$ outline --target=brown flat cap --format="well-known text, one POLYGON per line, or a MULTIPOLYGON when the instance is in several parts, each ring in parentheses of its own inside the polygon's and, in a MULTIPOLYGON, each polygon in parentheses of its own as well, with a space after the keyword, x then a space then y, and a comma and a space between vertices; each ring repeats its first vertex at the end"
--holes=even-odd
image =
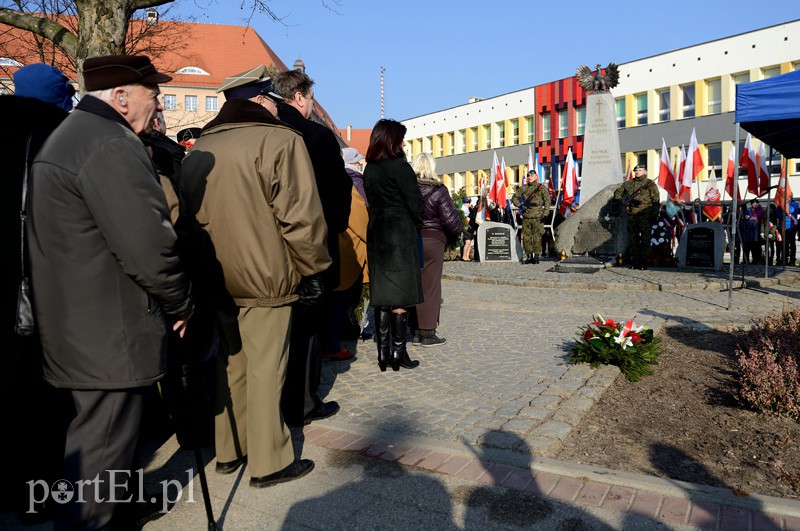
POLYGON ((158 72, 146 55, 108 55, 86 59, 83 65, 84 87, 86 91, 94 91, 132 84, 148 83, 153 84, 165 83, 171 80, 171 76, 158 72))

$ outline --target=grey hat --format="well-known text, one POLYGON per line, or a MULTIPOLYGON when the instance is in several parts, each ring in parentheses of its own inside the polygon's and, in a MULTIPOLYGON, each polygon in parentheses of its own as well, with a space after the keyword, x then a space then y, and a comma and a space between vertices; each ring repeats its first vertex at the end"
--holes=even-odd
POLYGON ((275 89, 266 66, 262 64, 248 71, 237 74, 226 78, 217 91, 224 93, 226 100, 235 99, 249 99, 259 95, 264 95, 277 102, 281 102, 284 99, 275 89))

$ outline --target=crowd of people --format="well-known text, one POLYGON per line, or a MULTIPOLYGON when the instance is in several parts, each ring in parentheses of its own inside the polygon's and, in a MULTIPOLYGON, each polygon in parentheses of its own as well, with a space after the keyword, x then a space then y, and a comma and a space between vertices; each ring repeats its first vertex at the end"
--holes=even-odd
POLYGON ((129 504, 109 503, 134 486, 114 482, 113 471, 133 471, 147 398, 156 384, 173 418, 181 414, 172 402, 181 391, 175 366, 213 365, 212 390, 192 407, 209 409, 218 474, 231 474, 246 465, 251 487, 267 487, 311 473, 315 463, 294 454, 290 430, 335 415, 341 407, 334 401, 323 401, 319 392, 322 360, 346 361, 354 356, 342 343, 368 284, 379 370, 415 369, 421 362, 410 358, 407 342, 433 348, 446 342, 438 334, 444 244, 462 236, 462 222, 429 154, 408 164, 403 150, 405 126, 393 120, 380 120, 373 130, 366 156, 340 145, 332 130, 312 119, 314 104, 313 80, 296 69, 270 76, 263 65, 229 77, 219 89, 227 101, 205 127, 181 130, 176 141, 167 137, 158 86, 171 80, 144 56, 90 57, 83 64, 84 95, 72 111, 73 91, 69 80, 55 67, 31 64, 15 73, 15 96, 0 96, 0 108, 18 113, 25 127, 2 131, 15 180, 12 195, 17 204, 5 210, 17 213, 24 183, 29 189, 27 219, 7 220, 8 240, 22 243, 20 268, 6 285, 9 315, 23 274, 31 278, 37 334, 29 338, 16 337, 13 326, 4 327, 4 336, 14 353, 5 399, 38 394, 17 415, 26 434, 5 443, 7 454, 21 456, 8 484, 11 505, 27 509, 26 481, 59 479, 83 488, 81 503, 49 504, 58 529, 110 529, 130 519, 129 504))

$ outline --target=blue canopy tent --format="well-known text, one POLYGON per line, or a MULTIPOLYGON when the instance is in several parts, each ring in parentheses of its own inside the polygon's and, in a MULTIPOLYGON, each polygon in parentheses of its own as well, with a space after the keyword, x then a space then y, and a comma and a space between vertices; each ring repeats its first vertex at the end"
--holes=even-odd
POLYGON ((800 158, 800 69, 771 78, 737 86, 735 120, 744 129, 773 148, 787 158, 800 158))

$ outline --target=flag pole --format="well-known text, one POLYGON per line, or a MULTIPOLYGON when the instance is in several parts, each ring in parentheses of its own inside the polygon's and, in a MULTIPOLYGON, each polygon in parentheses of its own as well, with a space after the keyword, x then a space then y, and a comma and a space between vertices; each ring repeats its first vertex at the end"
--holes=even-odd
MULTIPOLYGON (((734 176, 732 196, 731 218, 731 225, 730 258, 728 298, 728 312, 732 307, 732 296, 735 256, 737 220, 738 220, 738 181, 740 129, 738 122, 736 125, 734 159, 734 176)), ((743 256, 746 251, 742 248, 743 256)))
POLYGON ((772 198, 771 195, 771 169, 772 159, 774 151, 771 145, 770 148, 770 152, 767 167, 768 183, 767 204, 765 224, 765 279, 769 278, 769 265, 770 261, 769 250, 769 226, 771 222, 770 219, 770 210, 772 198))

